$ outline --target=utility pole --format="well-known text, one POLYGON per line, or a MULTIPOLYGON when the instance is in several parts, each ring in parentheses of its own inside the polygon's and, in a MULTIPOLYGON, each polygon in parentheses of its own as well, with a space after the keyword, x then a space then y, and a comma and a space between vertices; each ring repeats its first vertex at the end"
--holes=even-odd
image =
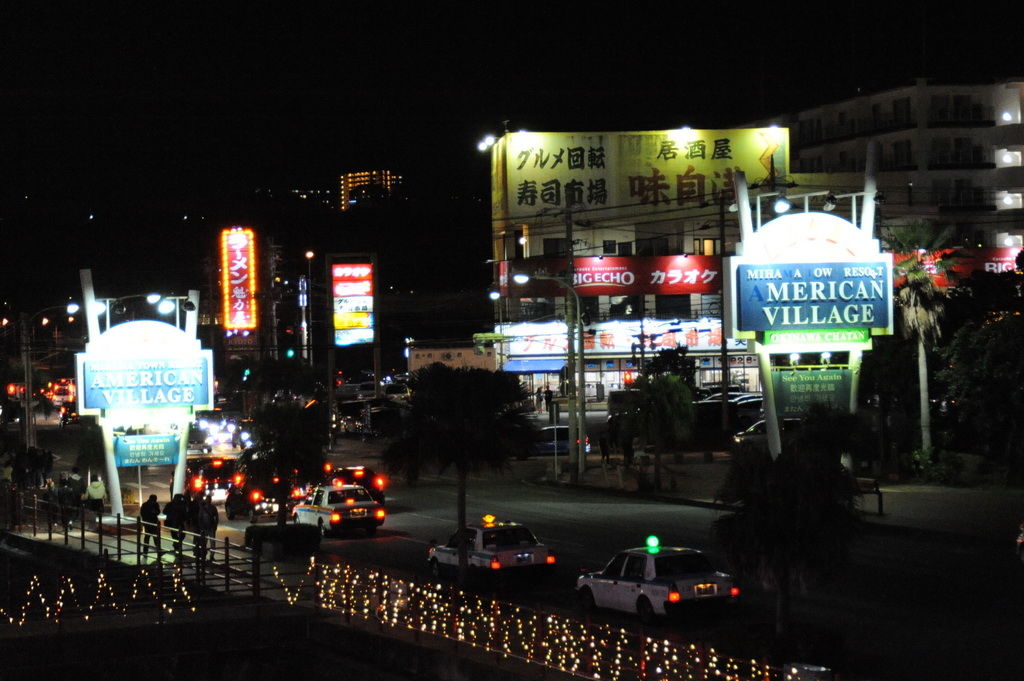
MULTIPOLYGON (((574 288, 565 298, 565 319, 567 327, 566 384, 568 415, 568 437, 570 464, 570 480, 574 483, 579 481, 580 461, 583 448, 579 438, 579 422, 577 402, 578 397, 576 382, 576 323, 578 319, 578 311, 574 288)), ((567 203, 564 214, 566 251, 566 268, 565 279, 568 287, 574 287, 574 273, 573 224, 571 204, 567 203)))
POLYGON ((22 313, 20 318, 22 349, 22 359, 24 371, 24 392, 22 398, 22 419, 24 423, 24 439, 26 448, 36 447, 36 438, 32 399, 34 390, 31 354, 31 346, 29 317, 27 313, 22 313))
MULTIPOLYGON (((731 372, 729 365, 727 341, 724 315, 725 295, 724 289, 720 297, 720 308, 721 342, 720 350, 721 376, 721 422, 723 435, 728 435, 730 426, 729 403, 729 380, 731 372)), ((719 192, 719 222, 720 258, 721 266, 724 270, 725 248, 725 222, 726 202, 724 190, 719 192)))

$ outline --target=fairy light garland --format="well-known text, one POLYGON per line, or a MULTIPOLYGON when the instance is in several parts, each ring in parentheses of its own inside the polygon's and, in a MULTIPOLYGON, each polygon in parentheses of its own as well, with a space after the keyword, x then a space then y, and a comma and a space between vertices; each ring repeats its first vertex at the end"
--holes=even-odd
MULTIPOLYGON (((450 639, 508 658, 520 659, 597 681, 619 681, 640 675, 648 681, 782 681, 782 671, 756 659, 733 659, 695 643, 684 644, 651 637, 639 639, 626 628, 587 623, 555 613, 549 613, 469 593, 450 585, 402 580, 377 569, 358 568, 350 565, 323 565, 311 558, 304 575, 286 575, 274 564, 270 571, 287 604, 296 606, 310 587, 319 606, 351 618, 375 620, 387 626, 450 639)), ((9 612, 0 607, 0 622, 23 627, 37 609, 45 621, 61 622, 68 617, 80 617, 87 622, 97 613, 128 615, 131 606, 153 601, 170 617, 178 608, 195 613, 197 608, 181 565, 174 564, 158 574, 150 568, 139 569, 126 592, 120 592, 102 571, 87 585, 62 576, 54 599, 48 598, 38 575, 29 579, 22 604, 9 612)))

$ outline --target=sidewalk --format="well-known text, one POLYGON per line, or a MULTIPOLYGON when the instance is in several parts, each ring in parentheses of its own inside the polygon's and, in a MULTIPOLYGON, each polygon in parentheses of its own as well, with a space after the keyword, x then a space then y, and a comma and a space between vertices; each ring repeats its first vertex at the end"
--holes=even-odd
MULTIPOLYGON (((1004 543, 1009 548, 1017 536, 1018 527, 1024 516, 1024 489, 996 486, 972 487, 950 487, 920 483, 880 483, 883 499, 883 515, 877 514, 877 501, 873 494, 863 494, 861 505, 864 521, 873 527, 894 530, 924 531, 949 535, 960 540, 1004 543)), ((703 452, 684 453, 680 462, 664 456, 661 491, 638 492, 635 477, 622 476, 618 467, 602 465, 598 456, 589 454, 586 474, 581 485, 611 492, 638 494, 666 502, 720 508, 724 511, 728 507, 716 503, 715 497, 727 474, 731 459, 729 452, 713 452, 713 461, 708 463, 703 452)), ((652 479, 653 471, 647 469, 648 480, 652 479)), ((550 483, 550 470, 544 481, 550 483)), ((569 484, 561 479, 559 484, 569 484)))

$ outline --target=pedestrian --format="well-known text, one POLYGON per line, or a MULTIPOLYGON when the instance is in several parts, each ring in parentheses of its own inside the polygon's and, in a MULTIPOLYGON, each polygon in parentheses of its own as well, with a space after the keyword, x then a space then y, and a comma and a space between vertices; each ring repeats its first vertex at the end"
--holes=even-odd
POLYGON ((541 411, 544 405, 544 394, 542 386, 538 386, 536 392, 535 403, 535 407, 536 411, 541 411))
POLYGON ((607 433, 602 433, 599 437, 599 447, 601 455, 601 460, 603 465, 607 465, 609 463, 610 457, 609 441, 607 433))
POLYGON ((553 399, 553 393, 549 386, 544 391, 544 401, 545 409, 549 411, 551 407, 551 403, 553 399))
POLYGON ((143 556, 147 556, 149 548, 151 542, 157 554, 158 561, 160 554, 160 527, 159 523, 160 507, 155 494, 151 494, 146 502, 141 505, 139 515, 142 525, 144 537, 142 539, 143 545, 142 550, 143 556))
POLYGON ((72 498, 74 505, 80 505, 85 497, 86 487, 86 483, 80 474, 78 466, 74 466, 68 479, 68 485, 74 495, 72 498))
POLYGON ((210 541, 215 541, 219 520, 218 511, 207 494, 199 503, 197 514, 198 534, 194 548, 194 552, 197 562, 196 571, 200 584, 205 583, 205 571, 207 554, 210 541))
POLYGON ((163 510, 165 526, 171 530, 171 535, 174 541, 174 551, 180 555, 182 551, 185 532, 185 526, 187 515, 187 507, 184 495, 179 493, 174 495, 171 501, 166 504, 163 510))
POLYGON ((104 507, 104 501, 107 495, 106 488, 101 476, 97 475, 95 479, 88 484, 85 493, 85 500, 84 505, 96 515, 98 521, 100 515, 102 515, 104 507))

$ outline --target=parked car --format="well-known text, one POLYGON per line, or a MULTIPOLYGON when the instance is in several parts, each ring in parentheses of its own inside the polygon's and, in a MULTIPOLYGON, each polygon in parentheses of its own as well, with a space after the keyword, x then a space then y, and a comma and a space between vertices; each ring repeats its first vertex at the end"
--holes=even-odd
POLYGON ((540 428, 537 433, 533 446, 533 450, 536 455, 568 455, 569 450, 568 431, 568 426, 558 425, 553 425, 540 428))
MULTIPOLYGON (((758 421, 743 431, 736 433, 733 437, 733 442, 734 446, 752 445, 756 446, 767 447, 767 423, 763 419, 758 421)), ((797 418, 785 418, 782 422, 782 430, 781 434, 784 441, 792 436, 802 423, 802 420, 797 418)))

